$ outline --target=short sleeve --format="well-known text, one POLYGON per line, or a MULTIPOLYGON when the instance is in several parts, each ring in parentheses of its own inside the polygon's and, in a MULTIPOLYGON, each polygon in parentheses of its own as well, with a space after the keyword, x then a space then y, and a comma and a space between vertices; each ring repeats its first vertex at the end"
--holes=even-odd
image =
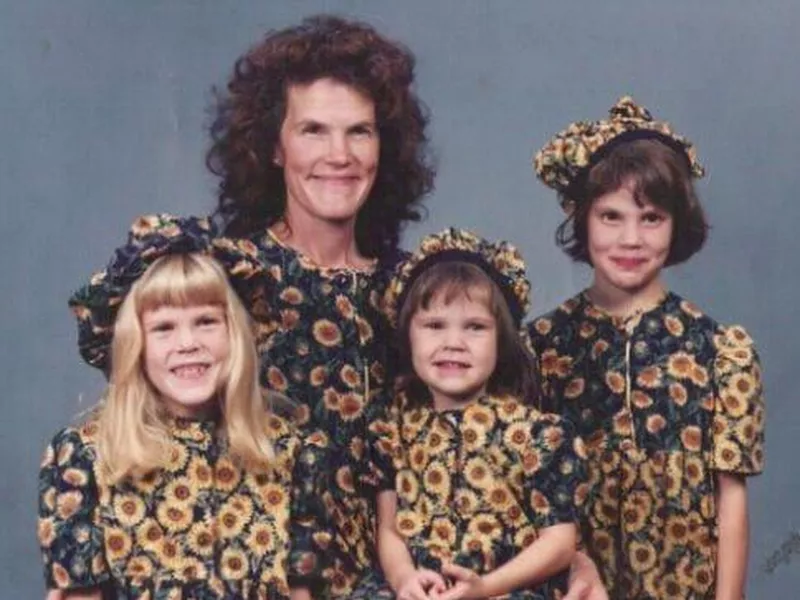
POLYGON ((398 406, 393 405, 386 405, 382 411, 372 419, 368 426, 367 438, 368 462, 364 483, 369 487, 373 487, 376 492, 395 489, 396 463, 400 451, 399 412, 398 406))
POLYGON ((98 493, 94 471, 95 455, 94 449, 84 442, 76 429, 65 429, 58 433, 45 451, 39 475, 38 536, 44 562, 45 583, 48 589, 70 589, 99 587, 110 578, 104 552, 102 530, 97 521, 98 493))
POLYGON ((715 336, 714 341, 717 352, 714 368, 715 391, 712 433, 712 466, 714 470, 743 475, 753 475, 762 472, 764 463, 764 436, 765 410, 760 363, 753 341, 740 325, 722 328, 715 336))
POLYGON ((548 414, 540 416, 532 426, 530 448, 522 452, 521 461, 524 474, 524 490, 529 513, 537 528, 542 528, 562 523, 578 523, 581 517, 582 499, 586 496, 587 478, 585 461, 586 453, 582 440, 575 435, 574 428, 568 420, 554 415, 548 414))
POLYGON ((323 500, 325 490, 330 488, 329 474, 331 470, 329 447, 327 437, 323 432, 315 432, 305 438, 299 450, 292 476, 292 499, 290 523, 290 553, 288 579, 291 587, 307 587, 316 590, 323 584, 323 572, 326 566, 325 558, 333 538, 331 522, 323 500))

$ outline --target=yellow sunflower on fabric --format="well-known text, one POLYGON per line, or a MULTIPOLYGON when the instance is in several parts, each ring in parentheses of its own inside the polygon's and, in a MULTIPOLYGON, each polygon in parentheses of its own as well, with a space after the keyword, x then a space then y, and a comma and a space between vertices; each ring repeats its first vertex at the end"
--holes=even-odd
POLYGON ((75 514, 80 508, 84 501, 84 496, 82 492, 74 490, 66 492, 57 495, 55 500, 56 508, 56 512, 60 519, 67 520, 75 514))
POLYGON ((398 510, 396 516, 395 521, 398 532, 403 536, 407 538, 413 537, 421 532, 423 528, 423 523, 419 515, 414 510, 398 510))
POLYGON ((132 527, 138 525, 144 518, 146 508, 144 502, 139 496, 132 494, 116 494, 113 501, 113 510, 116 518, 124 527, 132 527))
POLYGON ((185 530, 192 524, 193 516, 192 509, 184 504, 164 501, 158 506, 156 512, 156 516, 160 525, 168 532, 177 533, 185 530))
POLYGON ((476 493, 468 489, 460 488, 454 493, 454 504, 458 513, 464 517, 468 517, 478 511, 481 506, 481 501, 476 493))
POLYGON ((230 547, 223 550, 220 560, 221 572, 222 579, 233 580, 241 580, 247 575, 249 568, 249 562, 246 553, 239 549, 230 547))

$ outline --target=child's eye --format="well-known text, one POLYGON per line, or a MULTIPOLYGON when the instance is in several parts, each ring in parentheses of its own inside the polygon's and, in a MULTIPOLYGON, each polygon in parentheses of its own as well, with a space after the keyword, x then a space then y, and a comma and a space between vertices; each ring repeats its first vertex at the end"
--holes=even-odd
POLYGON ((467 323, 467 328, 474 331, 482 331, 487 329, 488 328, 487 324, 479 322, 473 322, 468 324, 467 323))
POLYGON ((156 333, 161 333, 168 332, 174 329, 174 324, 167 322, 160 322, 152 324, 149 328, 149 331, 156 333))
POLYGON ((442 321, 430 320, 432 321, 427 321, 423 323, 423 328, 434 330, 438 330, 443 329, 444 325, 442 321))
POLYGON ((642 222, 646 224, 660 224, 665 220, 665 216, 663 214, 653 211, 645 213, 642 217, 642 222))
POLYGON ((620 220, 621 216, 617 211, 610 210, 606 210, 601 212, 599 216, 601 221, 605 223, 611 223, 616 222, 620 220))

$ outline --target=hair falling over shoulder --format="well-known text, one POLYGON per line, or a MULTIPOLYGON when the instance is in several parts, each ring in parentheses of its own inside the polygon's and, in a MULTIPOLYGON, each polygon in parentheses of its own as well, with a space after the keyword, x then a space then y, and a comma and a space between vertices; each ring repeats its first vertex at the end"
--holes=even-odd
POLYGON ((144 340, 141 318, 144 311, 162 306, 190 306, 210 304, 224 307, 231 350, 219 385, 219 434, 226 437, 231 458, 244 469, 264 469, 274 457, 274 448, 268 433, 269 405, 258 385, 258 360, 249 315, 227 280, 225 272, 215 260, 204 254, 171 254, 157 260, 133 286, 121 306, 115 322, 109 383, 98 410, 98 456, 101 476, 106 483, 113 484, 128 478, 138 478, 163 467, 169 458, 171 417, 166 411, 146 375, 143 358, 144 340))

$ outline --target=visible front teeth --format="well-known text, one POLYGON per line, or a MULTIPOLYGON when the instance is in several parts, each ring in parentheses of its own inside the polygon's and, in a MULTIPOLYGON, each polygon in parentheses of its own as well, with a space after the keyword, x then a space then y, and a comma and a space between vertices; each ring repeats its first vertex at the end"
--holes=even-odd
POLYGON ((188 365, 174 368, 173 372, 177 377, 189 379, 200 377, 205 373, 208 367, 205 365, 188 365))

